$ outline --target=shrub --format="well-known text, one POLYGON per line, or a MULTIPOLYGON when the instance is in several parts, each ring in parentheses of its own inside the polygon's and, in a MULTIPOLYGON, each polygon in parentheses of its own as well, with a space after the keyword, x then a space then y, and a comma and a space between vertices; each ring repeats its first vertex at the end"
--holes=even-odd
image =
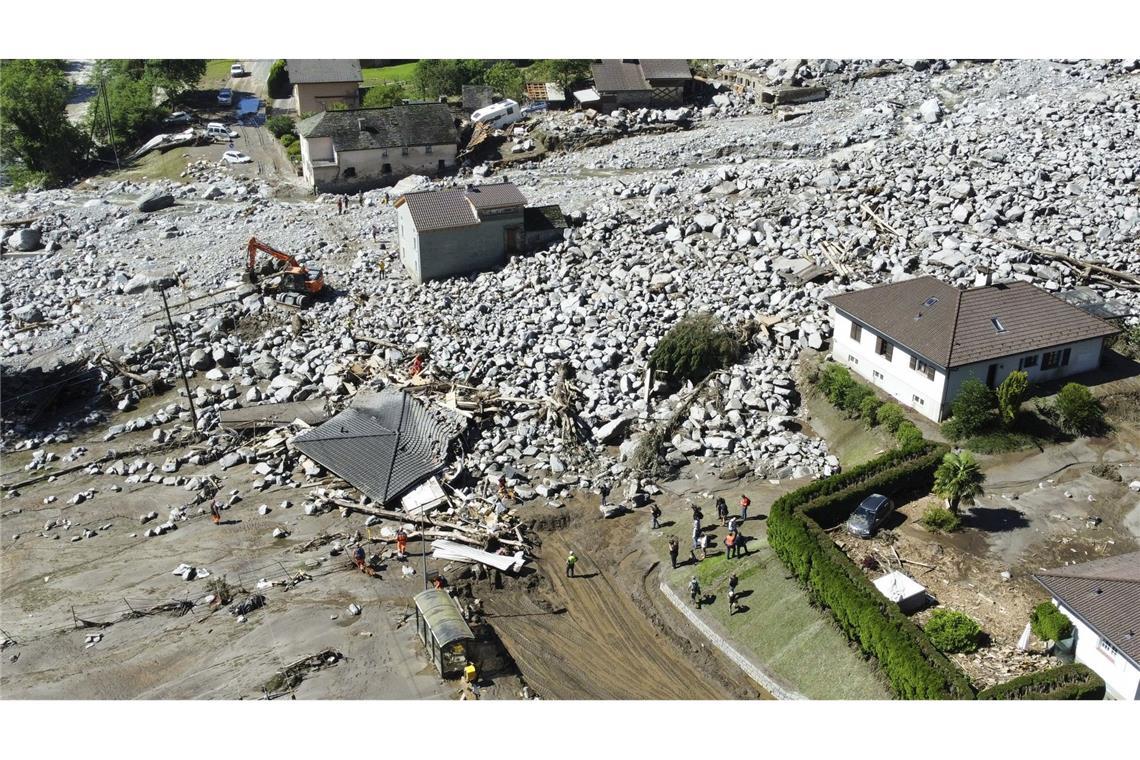
POLYGON ((270 97, 277 98, 289 98, 291 86, 285 60, 283 59, 276 59, 272 65, 267 80, 267 86, 270 97))
POLYGON ((910 420, 905 420, 899 426, 896 431, 896 439, 902 449, 907 449, 922 445, 925 440, 920 430, 910 420))
POLYGON ((1105 682, 1085 665, 1072 663, 1045 671, 1028 674, 988 688, 978 694, 976 699, 983 700, 1103 700, 1105 693, 1105 682))
POLYGON ((956 531, 960 526, 960 521, 959 516, 944 507, 936 506, 931 506, 924 513, 920 519, 920 521, 924 526, 933 531, 948 533, 956 531))
POLYGON ((878 424, 884 427, 887 431, 893 435, 897 432, 900 426, 906 419, 905 414, 901 406, 892 402, 888 402, 881 405, 876 412, 876 420, 878 424))
POLYGON ((280 114, 268 118, 265 123, 267 129, 276 137, 280 139, 287 134, 296 136, 296 126, 292 118, 284 114, 280 114))
POLYGON ((1122 482, 1123 479, 1119 471, 1119 466, 1106 463, 1101 463, 1092 467, 1091 471, 1093 475, 1108 480, 1118 482, 1122 482))
POLYGON ((364 107, 388 107, 401 104, 408 96, 404 85, 400 82, 385 82, 368 87, 361 102, 364 107))
POLYGON ((292 134, 286 133, 280 137, 280 141, 283 146, 287 148, 297 142, 298 142, 298 138, 292 134))
POLYGON ((838 405, 841 409, 845 411, 848 417, 855 418, 859 416, 863 402, 867 399, 874 399, 874 392, 867 386, 854 382, 844 390, 838 405))
POLYGON ((859 409, 859 415, 865 422, 868 428, 874 427, 877 423, 877 413, 882 404, 873 394, 866 397, 860 402, 859 409))
POLYGON ((839 364, 831 363, 820 373, 818 385, 820 389, 832 404, 838 407, 846 391, 856 385, 848 369, 839 364))
POLYGON ((977 379, 971 378, 964 382, 958 394, 952 403, 952 415, 956 421, 954 427, 959 436, 971 436, 990 428, 995 422, 996 397, 993 391, 977 379))
POLYGON ((1020 370, 1015 370, 999 385, 996 395, 1002 424, 1008 427, 1013 423, 1019 409, 1029 387, 1028 374, 1020 370))
POLYGON ((1003 431, 979 435, 970 438, 963 444, 966 449, 979 454, 995 454, 1022 450, 1038 446, 1037 441, 1032 435, 1024 433, 1003 431))
POLYGON ((977 651, 981 628, 973 619, 963 613, 954 610, 940 609, 934 612, 926 624, 924 630, 931 643, 942 652, 951 653, 967 653, 977 651))
POLYGON ((1063 428, 1069 432, 1082 435, 1097 435, 1105 430, 1104 411, 1099 401, 1089 392, 1088 388, 1078 383, 1067 383, 1056 397, 1055 405, 1063 428))
POLYGON ((1068 637, 1072 630, 1072 621, 1050 602, 1046 601, 1039 604, 1032 611, 1030 618, 1031 629, 1034 635, 1045 641, 1058 641, 1068 637))
POLYGON ((934 492, 948 501, 950 511, 957 513, 959 505, 963 500, 969 503, 977 496, 982 494, 985 477, 975 459, 969 451, 963 451, 959 453, 949 452, 944 456, 934 475, 934 492))
POLYGON ((677 379, 700 380, 713 371, 727 366, 736 360, 740 351, 739 345, 734 337, 726 331, 720 321, 713 315, 701 312, 687 315, 674 325, 654 349, 650 362, 652 367, 677 379))
POLYGON ((286 147, 286 155, 292 160, 300 160, 301 154, 301 143, 297 141, 286 147))

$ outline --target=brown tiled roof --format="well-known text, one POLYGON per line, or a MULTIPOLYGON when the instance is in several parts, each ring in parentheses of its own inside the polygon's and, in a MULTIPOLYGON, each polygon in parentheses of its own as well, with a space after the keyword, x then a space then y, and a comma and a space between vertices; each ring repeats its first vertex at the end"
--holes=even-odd
POLYGON ((1110 642, 1136 666, 1140 668, 1140 551, 1058 568, 1032 575, 1051 595, 1110 642))
POLYGON ((526 199, 515 185, 507 181, 473 186, 469 188, 438 191, 426 191, 406 194, 397 201, 396 205, 407 204, 417 231, 421 232, 475 225, 479 223, 478 211, 526 206, 526 199))
POLYGON ((909 350, 943 368, 949 368, 1083 340, 1116 334, 1117 328, 1026 282, 1015 282, 965 290, 958 290, 932 277, 921 277, 826 298, 836 308, 909 350))
POLYGON ((526 205, 526 199, 515 185, 508 182, 501 182, 471 186, 466 192, 466 196, 477 210, 503 208, 526 205))
POLYGON ((397 201, 396 206, 406 203, 416 229, 420 232, 476 225, 479 221, 472 206, 467 200, 463 190, 446 190, 444 191, 428 191, 406 194, 397 201))
POLYGON ((691 72, 685 59, 606 59, 596 61, 590 65, 592 74, 598 92, 613 92, 643 90, 651 89, 653 82, 660 80, 678 80, 691 79, 691 72))
POLYGON ((288 59, 286 64, 291 84, 327 83, 341 82, 359 82, 363 80, 359 60, 339 59, 288 59))

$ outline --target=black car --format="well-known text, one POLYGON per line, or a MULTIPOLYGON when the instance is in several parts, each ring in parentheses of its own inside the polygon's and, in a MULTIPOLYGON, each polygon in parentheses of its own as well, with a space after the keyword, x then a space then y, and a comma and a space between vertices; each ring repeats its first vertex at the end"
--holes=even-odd
POLYGON ((895 506, 891 499, 881 494, 872 494, 862 501, 847 521, 846 525, 847 531, 861 538, 870 538, 894 510, 895 506))

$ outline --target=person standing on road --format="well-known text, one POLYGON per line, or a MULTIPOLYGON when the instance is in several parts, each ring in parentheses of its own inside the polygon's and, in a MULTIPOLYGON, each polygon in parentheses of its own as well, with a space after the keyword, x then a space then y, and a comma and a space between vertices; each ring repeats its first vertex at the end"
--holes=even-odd
POLYGON ((729 532, 734 532, 738 531, 740 524, 739 518, 733 517, 729 519, 727 527, 729 532))
POLYGON ((734 614, 738 610, 736 591, 739 581, 736 573, 732 573, 728 580, 728 586, 729 590, 728 599, 730 615, 734 614))
POLYGON ((603 481, 599 486, 599 490, 601 497, 601 508, 607 506, 607 502, 608 496, 610 492, 610 488, 608 484, 603 481))
POLYGON ((707 559, 709 546, 710 548, 711 540, 709 534, 702 534, 699 540, 699 544, 701 553, 701 560, 707 559))
POLYGON ((722 526, 726 525, 729 512, 727 504, 723 497, 718 497, 716 504, 716 512, 722 526))
POLYGON ((694 602, 697 609, 701 609, 702 595, 700 586, 696 577, 692 575, 688 587, 691 600, 694 602))
POLYGON ((679 542, 675 536, 670 536, 668 542, 668 550, 671 562, 672 568, 676 570, 677 564, 677 559, 679 551, 679 542))
POLYGON ((724 541, 726 548, 726 557, 730 559, 735 557, 736 539, 737 533, 730 531, 726 535, 724 541))
POLYGON ((221 518, 218 502, 216 500, 211 503, 210 512, 212 522, 216 525, 220 524, 221 518))
POLYGON ((650 509, 651 519, 652 520, 651 527, 653 529, 659 529, 660 527, 659 519, 662 513, 660 508, 656 504, 652 504, 650 509))
POLYGON ((751 503, 749 497, 746 495, 742 494, 740 499, 741 515, 741 522, 747 521, 748 517, 748 510, 751 503))
POLYGON ((574 577, 574 567, 578 559, 572 549, 566 559, 566 577, 574 577))

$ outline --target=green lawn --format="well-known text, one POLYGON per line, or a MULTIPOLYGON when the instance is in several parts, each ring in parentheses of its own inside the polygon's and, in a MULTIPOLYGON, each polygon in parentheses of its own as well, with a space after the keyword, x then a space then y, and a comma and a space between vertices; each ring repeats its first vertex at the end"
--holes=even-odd
POLYGON ((417 66, 418 62, 414 61, 408 63, 392 66, 377 68, 368 68, 362 69, 364 87, 384 82, 407 82, 411 80, 417 66))
MULTIPOLYGON (((804 590, 793 580, 787 578, 787 570, 768 546, 763 535, 757 535, 749 544, 751 554, 729 561, 722 550, 697 565, 665 570, 667 582, 688 603, 688 581, 695 571, 704 593, 717 597, 711 605, 702 607, 698 614, 736 646, 743 654, 784 684, 812 699, 891 699, 891 694, 873 665, 862 657, 835 626, 827 613, 810 606, 804 590), (740 581, 737 591, 752 592, 740 600, 748 610, 729 616, 726 579, 734 570, 740 581)), ((749 521, 746 533, 764 534, 761 522, 749 521)), ((665 555, 664 537, 660 537, 661 551, 665 555)), ((718 531, 718 539, 723 537, 723 531, 718 531)))
POLYGON ((230 68, 236 59, 211 59, 207 61, 206 73, 199 82, 199 86, 204 89, 208 89, 219 86, 230 79, 230 68))
POLYGON ((811 415, 809 423, 813 432, 827 441, 829 451, 837 457, 845 469, 861 464, 894 447, 894 443, 880 427, 870 431, 862 420, 848 418, 845 414, 830 403, 822 394, 813 389, 805 389, 803 396, 803 405, 811 415))

